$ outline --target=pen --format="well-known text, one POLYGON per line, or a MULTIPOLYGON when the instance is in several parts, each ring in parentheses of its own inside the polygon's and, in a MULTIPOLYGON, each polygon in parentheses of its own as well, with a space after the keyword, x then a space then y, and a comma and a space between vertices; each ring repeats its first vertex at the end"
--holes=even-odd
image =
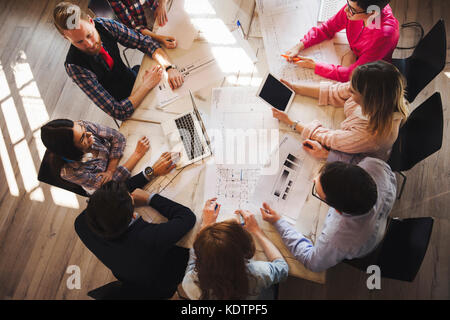
POLYGON ((243 38, 245 38, 245 34, 243 30, 242 26, 239 20, 237 20, 237 25, 241 32, 243 38))
MULTIPOLYGON (((297 57, 294 57, 293 60, 295 62, 302 60, 301 59, 297 57)), ((287 59, 289 58, 289 56, 282 54, 281 56, 287 59)))
POLYGON ((242 215, 240 213, 239 216, 240 223, 242 226, 245 225, 245 221, 242 215))

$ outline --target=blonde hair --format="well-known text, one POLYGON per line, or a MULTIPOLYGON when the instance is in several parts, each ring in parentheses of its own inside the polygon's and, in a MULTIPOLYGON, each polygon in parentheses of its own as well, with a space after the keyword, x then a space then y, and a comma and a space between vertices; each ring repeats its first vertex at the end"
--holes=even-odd
POLYGON ((393 116, 395 112, 401 113, 403 117, 402 124, 407 118, 409 113, 408 109, 408 105, 405 99, 405 79, 398 69, 393 65, 384 61, 380 60, 359 66, 353 72, 351 82, 351 87, 360 94, 362 99, 361 103, 362 113, 369 117, 368 131, 380 138, 386 137, 392 131, 393 121, 393 116))
POLYGON ((60 2, 54 9, 53 14, 54 24, 58 31, 63 35, 65 30, 77 29, 79 27, 79 23, 80 19, 88 21, 90 17, 89 14, 82 10, 81 10, 79 6, 69 2, 60 2))

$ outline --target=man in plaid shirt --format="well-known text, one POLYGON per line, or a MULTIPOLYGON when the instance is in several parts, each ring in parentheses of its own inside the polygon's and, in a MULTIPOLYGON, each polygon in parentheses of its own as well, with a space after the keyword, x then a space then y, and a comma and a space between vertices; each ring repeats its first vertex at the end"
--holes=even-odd
POLYGON ((131 28, 136 29, 146 28, 150 22, 147 18, 148 17, 147 10, 151 10, 154 14, 156 20, 160 26, 164 26, 166 22, 167 24, 166 0, 108 0, 111 6, 122 23, 131 28))
POLYGON ((150 25, 153 20, 152 14, 160 26, 164 26, 168 21, 166 9, 166 0, 107 0, 121 22, 128 27, 140 32, 144 35, 149 36, 156 40, 167 48, 174 49, 177 45, 176 40, 173 36, 157 35, 151 31, 152 27, 150 25))
POLYGON ((54 23, 59 32, 72 43, 66 58, 65 65, 67 73, 73 80, 89 97, 95 104, 108 114, 117 119, 122 120, 129 118, 151 89, 157 85, 163 76, 163 72, 167 72, 170 86, 174 89, 180 87, 184 81, 183 76, 170 61, 158 42, 149 37, 135 31, 113 20, 100 18, 92 19, 76 5, 68 2, 61 2, 54 9, 54 23), (132 92, 137 73, 125 66, 120 56, 118 43, 130 48, 136 48, 142 52, 151 56, 159 65, 155 66, 144 74, 142 83, 132 92))

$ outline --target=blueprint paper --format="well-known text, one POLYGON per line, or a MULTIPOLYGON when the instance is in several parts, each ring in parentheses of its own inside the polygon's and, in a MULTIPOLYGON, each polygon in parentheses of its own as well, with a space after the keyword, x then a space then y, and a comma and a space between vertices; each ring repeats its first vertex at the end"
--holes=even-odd
MULTIPOLYGON (((270 71, 277 77, 281 78, 294 82, 299 80, 308 81, 319 81, 324 79, 314 73, 314 70, 299 67, 293 63, 288 62, 281 55, 297 44, 310 28, 316 25, 316 18, 317 16, 315 8, 311 5, 311 1, 299 0, 272 1, 266 0, 257 0, 260 17, 259 17, 266 55, 270 71)), ((334 64, 339 64, 340 59, 337 55, 332 41, 329 40, 305 50, 301 51, 299 55, 312 58, 317 62, 324 62, 334 64)))
POLYGON ((206 86, 210 83, 223 78, 223 74, 215 58, 211 52, 209 46, 199 46, 194 49, 189 51, 189 53, 177 58, 173 59, 180 72, 184 77, 184 84, 179 88, 172 90, 169 85, 167 73, 165 73, 163 78, 155 88, 159 107, 161 108, 173 102, 181 97, 188 95, 190 90, 194 92, 206 86))
MULTIPOLYGON (((239 209, 255 211, 257 209, 249 201, 259 177, 263 173, 261 169, 279 140, 278 133, 278 121, 272 117, 271 109, 256 96, 256 88, 237 87, 213 88, 211 107, 211 122, 208 127, 208 133, 212 141, 215 163, 207 164, 205 174, 205 187, 204 200, 217 197, 217 201, 222 206, 218 221, 222 221, 234 217, 234 210, 239 209), (239 140, 233 140, 233 156, 229 157, 230 149, 222 143, 228 141, 227 130, 242 132, 248 134, 247 138, 239 140), (219 134, 224 140, 218 140, 219 134), (268 133, 262 137, 261 132, 268 133), (250 139, 251 135, 255 140, 250 139), (264 139, 269 138, 270 142, 264 139)), ((237 134, 237 138, 243 136, 237 134)))
POLYGON ((257 183, 254 193, 251 198, 251 202, 257 206, 262 206, 263 201, 268 203, 270 207, 286 218, 290 223, 295 224, 303 207, 307 197, 311 191, 312 185, 312 169, 314 165, 313 159, 303 150, 301 142, 290 135, 286 134, 282 138, 278 149, 272 154, 271 161, 276 162, 278 167, 276 174, 272 175, 261 175, 257 183))

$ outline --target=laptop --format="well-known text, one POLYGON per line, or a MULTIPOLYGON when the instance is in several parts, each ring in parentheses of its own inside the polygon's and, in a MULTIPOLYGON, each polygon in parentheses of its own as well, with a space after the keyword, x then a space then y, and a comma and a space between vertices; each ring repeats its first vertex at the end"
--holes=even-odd
POLYGON ((325 22, 327 21, 332 17, 347 3, 346 0, 321 0, 320 9, 319 11, 318 22, 325 22))
POLYGON ((175 118, 161 124, 163 132, 168 139, 171 152, 180 152, 180 157, 178 162, 176 163, 177 169, 179 169, 193 163, 212 155, 211 147, 211 143, 206 131, 203 121, 197 108, 195 100, 191 91, 189 91, 193 107, 193 111, 179 115, 175 118))

